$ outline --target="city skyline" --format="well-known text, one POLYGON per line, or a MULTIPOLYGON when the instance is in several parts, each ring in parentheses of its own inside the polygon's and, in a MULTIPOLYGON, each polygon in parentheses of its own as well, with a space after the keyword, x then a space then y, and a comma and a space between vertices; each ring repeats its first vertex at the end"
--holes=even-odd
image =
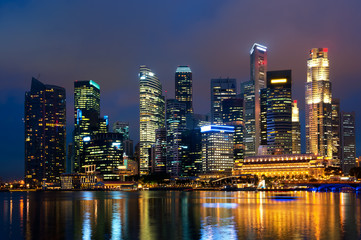
MULTIPOLYGON (((4 128, 4 133, 11 136, 8 143, 2 143, 3 153, 2 160, 6 167, 0 176, 9 177, 21 177, 23 172, 23 154, 17 148, 23 149, 23 126, 21 121, 23 117, 23 94, 29 88, 31 76, 37 77, 38 71, 41 74, 39 80, 47 84, 52 84, 67 88, 67 136, 68 140, 73 127, 72 108, 72 90, 71 86, 76 79, 94 79, 102 88, 102 108, 101 117, 105 114, 110 116, 111 123, 118 121, 134 122, 137 118, 137 101, 137 83, 136 68, 145 63, 156 73, 169 94, 168 98, 172 98, 174 77, 174 70, 178 65, 186 64, 191 67, 193 74, 193 92, 195 113, 209 113, 209 92, 203 90, 205 84, 209 84, 210 78, 225 77, 236 78, 239 83, 249 79, 248 51, 253 42, 260 42, 268 47, 268 70, 292 69, 294 75, 295 90, 294 98, 299 101, 301 123, 304 125, 304 87, 306 76, 306 66, 307 52, 313 47, 324 47, 329 49, 330 69, 330 79, 333 85, 333 96, 341 99, 341 108, 345 111, 356 111, 356 120, 360 114, 360 110, 357 104, 350 104, 357 101, 357 94, 358 84, 356 74, 350 76, 348 72, 357 68, 351 57, 346 62, 342 50, 348 53, 355 48, 350 43, 345 51, 341 40, 336 37, 323 37, 317 34, 309 41, 293 47, 285 46, 281 48, 279 43, 274 43, 278 39, 282 39, 282 36, 273 37, 273 42, 268 32, 262 35, 250 34, 246 41, 236 43, 230 40, 231 46, 222 53, 217 50, 219 61, 201 63, 203 54, 193 57, 189 51, 166 63, 162 62, 153 54, 149 54, 142 59, 137 54, 136 64, 132 59, 130 68, 122 68, 126 75, 114 74, 115 65, 107 66, 111 73, 106 74, 102 77, 91 68, 100 69, 100 73, 104 73, 104 66, 99 59, 95 58, 91 65, 81 66, 81 70, 72 75, 64 72, 74 72, 70 66, 58 67, 40 63, 46 56, 34 56, 37 60, 26 68, 21 67, 22 61, 17 62, 8 57, 9 63, 3 63, 0 75, 3 84, 2 111, 8 112, 10 116, 5 116, 3 123, 10 131, 4 128), (284 60, 279 61, 285 53, 291 51, 295 54, 288 58, 291 64, 284 60), (124 82, 131 82, 130 86, 118 87, 118 83, 124 86, 124 82), (8 126, 15 118, 14 129, 8 126), (11 169, 20 168, 17 172, 11 169), (224 56, 230 56, 229 61, 224 56), (214 67, 220 64, 218 68, 214 67)), ((133 139, 138 142, 136 125, 129 127, 133 139)), ((122 61, 119 59, 111 64, 121 65, 122 61)), ((344 40, 349 42, 349 36, 343 35, 344 40)), ((215 50, 211 45, 203 49, 215 50)), ((298 32, 293 36, 301 36, 298 32)), ((223 44, 228 44, 225 40, 223 44)), ((32 43, 36 46, 42 46, 32 43)), ((165 49, 169 49, 168 45, 165 49)))

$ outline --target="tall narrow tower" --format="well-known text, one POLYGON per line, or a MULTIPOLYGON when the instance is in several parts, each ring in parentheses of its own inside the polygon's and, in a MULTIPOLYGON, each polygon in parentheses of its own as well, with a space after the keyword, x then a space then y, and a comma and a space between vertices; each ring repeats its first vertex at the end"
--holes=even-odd
POLYGON ((267 47, 263 46, 259 44, 255 43, 252 47, 250 51, 250 81, 242 83, 241 94, 243 94, 244 102, 245 106, 244 111, 245 116, 244 117, 246 131, 245 136, 245 156, 251 156, 256 154, 261 141, 261 104, 260 93, 261 89, 265 88, 266 77, 267 67, 267 47))
POLYGON ((161 83, 156 75, 146 66, 142 65, 140 68, 139 78, 140 88, 140 141, 139 146, 140 172, 141 176, 149 173, 150 161, 151 153, 150 155, 151 148, 156 142, 156 130, 164 126, 164 98, 162 95, 162 87, 161 83))
POLYGON ((306 149, 307 153, 312 153, 332 159, 332 104, 331 83, 329 79, 329 71, 328 48, 313 48, 310 52, 309 58, 307 62, 307 72, 306 95, 306 149))
POLYGON ((88 138, 96 133, 99 129, 100 107, 100 89, 99 85, 95 82, 91 80, 85 80, 81 81, 74 81, 74 131, 73 135, 74 141, 74 160, 73 167, 75 172, 81 172, 84 158, 83 146, 84 142, 84 138, 88 139, 88 138))
POLYGON ((175 94, 176 100, 177 100, 181 103, 185 103, 186 107, 186 112, 189 113, 193 113, 192 96, 192 72, 189 66, 180 66, 176 68, 175 79, 175 94))

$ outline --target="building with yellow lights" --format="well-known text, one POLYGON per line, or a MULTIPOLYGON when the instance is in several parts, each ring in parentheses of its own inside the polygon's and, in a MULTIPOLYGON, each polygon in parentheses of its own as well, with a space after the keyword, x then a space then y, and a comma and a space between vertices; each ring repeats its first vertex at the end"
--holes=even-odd
POLYGON ((52 85, 46 85, 34 78, 33 77, 30 91, 26 92, 25 97, 25 175, 25 183, 32 187, 36 186, 58 184, 60 183, 60 175, 64 173, 66 150, 65 144, 66 134, 66 94, 64 88, 52 85))
POLYGON ((310 52, 309 58, 307 62, 307 72, 306 95, 306 152, 316 154, 320 156, 324 156, 330 159, 332 158, 332 104, 331 83, 329 77, 329 71, 328 48, 313 48, 310 52))
POLYGON ((319 178, 324 175, 324 168, 328 165, 329 161, 322 157, 312 154, 291 154, 287 155, 266 155, 262 156, 246 157, 243 164, 241 174, 252 174, 256 175, 260 177, 264 175, 268 177, 292 177, 299 178, 308 177, 319 178))

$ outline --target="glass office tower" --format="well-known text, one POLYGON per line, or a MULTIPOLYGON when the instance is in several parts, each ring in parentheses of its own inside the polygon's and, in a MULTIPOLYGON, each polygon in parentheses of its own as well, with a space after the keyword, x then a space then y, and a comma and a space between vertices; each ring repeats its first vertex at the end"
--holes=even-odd
POLYGON ((246 131, 245 134, 245 156, 251 156, 256 155, 261 142, 261 89, 265 88, 266 77, 267 67, 267 47, 263 46, 259 44, 255 43, 252 47, 250 51, 250 81, 242 83, 241 88, 241 92, 243 96, 245 103, 245 114, 244 118, 246 131))
POLYGON ((269 154, 292 154, 292 85, 291 70, 283 70, 281 71, 271 71, 267 72, 267 146, 269 154))
POLYGON ((74 161, 73 166, 74 172, 81 172, 84 159, 83 145, 84 139, 97 133, 100 132, 100 125, 104 128, 108 128, 106 127, 107 122, 104 118, 101 125, 100 122, 100 89, 99 85, 95 82, 91 80, 86 80, 82 81, 74 81, 74 131, 73 135, 74 145, 74 161))
POLYGON ((328 48, 313 48, 310 52, 308 61, 307 62, 307 72, 306 95, 306 153, 312 153, 332 159, 332 104, 331 83, 329 77, 329 71, 328 48))
POLYGON ((342 112, 341 115, 341 165, 342 171, 345 175, 349 174, 351 168, 355 167, 356 161, 356 152, 355 129, 355 112, 342 112))
POLYGON ((222 111, 222 106, 221 104, 224 99, 234 98, 235 97, 237 93, 236 86, 236 79, 224 78, 221 78, 217 79, 211 79, 211 120, 213 124, 222 124, 223 122, 222 111))
POLYGON ((175 77, 175 97, 179 102, 184 103, 185 103, 186 107, 186 112, 189 113, 193 113, 192 96, 192 72, 189 66, 178 66, 176 70, 175 77))
POLYGON ((65 172, 66 144, 66 94, 64 88, 52 85, 45 85, 33 77, 31 85, 31 90, 25 93, 25 170, 25 182, 31 186, 41 186, 60 183, 60 175, 65 172))
POLYGON ((209 125, 201 127, 202 141, 202 172, 206 174, 213 174, 219 176, 227 175, 231 175, 232 171, 234 167, 234 139, 233 141, 234 133, 234 127, 232 126, 209 125))
POLYGON ((162 87, 161 83, 156 75, 146 66, 142 65, 140 68, 139 76, 140 92, 140 133, 139 154, 140 174, 143 175, 148 174, 151 161, 150 150, 152 146, 156 143, 156 138, 155 134, 156 130, 164 126, 164 98, 162 95, 162 87))
POLYGON ((299 109, 297 105, 297 100, 294 100, 292 104, 292 154, 301 154, 301 133, 299 115, 299 109))

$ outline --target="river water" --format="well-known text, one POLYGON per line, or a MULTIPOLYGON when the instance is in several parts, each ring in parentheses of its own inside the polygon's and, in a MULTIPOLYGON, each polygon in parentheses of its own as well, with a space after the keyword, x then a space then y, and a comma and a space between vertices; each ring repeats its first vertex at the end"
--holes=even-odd
POLYGON ((108 192, 94 191, 72 192, 0 192, 0 239, 151 239, 218 239, 361 239, 361 195, 353 193, 290 192, 296 199, 276 199, 272 197, 277 193, 267 192, 164 192, 160 191, 124 192, 112 191, 108 192))

